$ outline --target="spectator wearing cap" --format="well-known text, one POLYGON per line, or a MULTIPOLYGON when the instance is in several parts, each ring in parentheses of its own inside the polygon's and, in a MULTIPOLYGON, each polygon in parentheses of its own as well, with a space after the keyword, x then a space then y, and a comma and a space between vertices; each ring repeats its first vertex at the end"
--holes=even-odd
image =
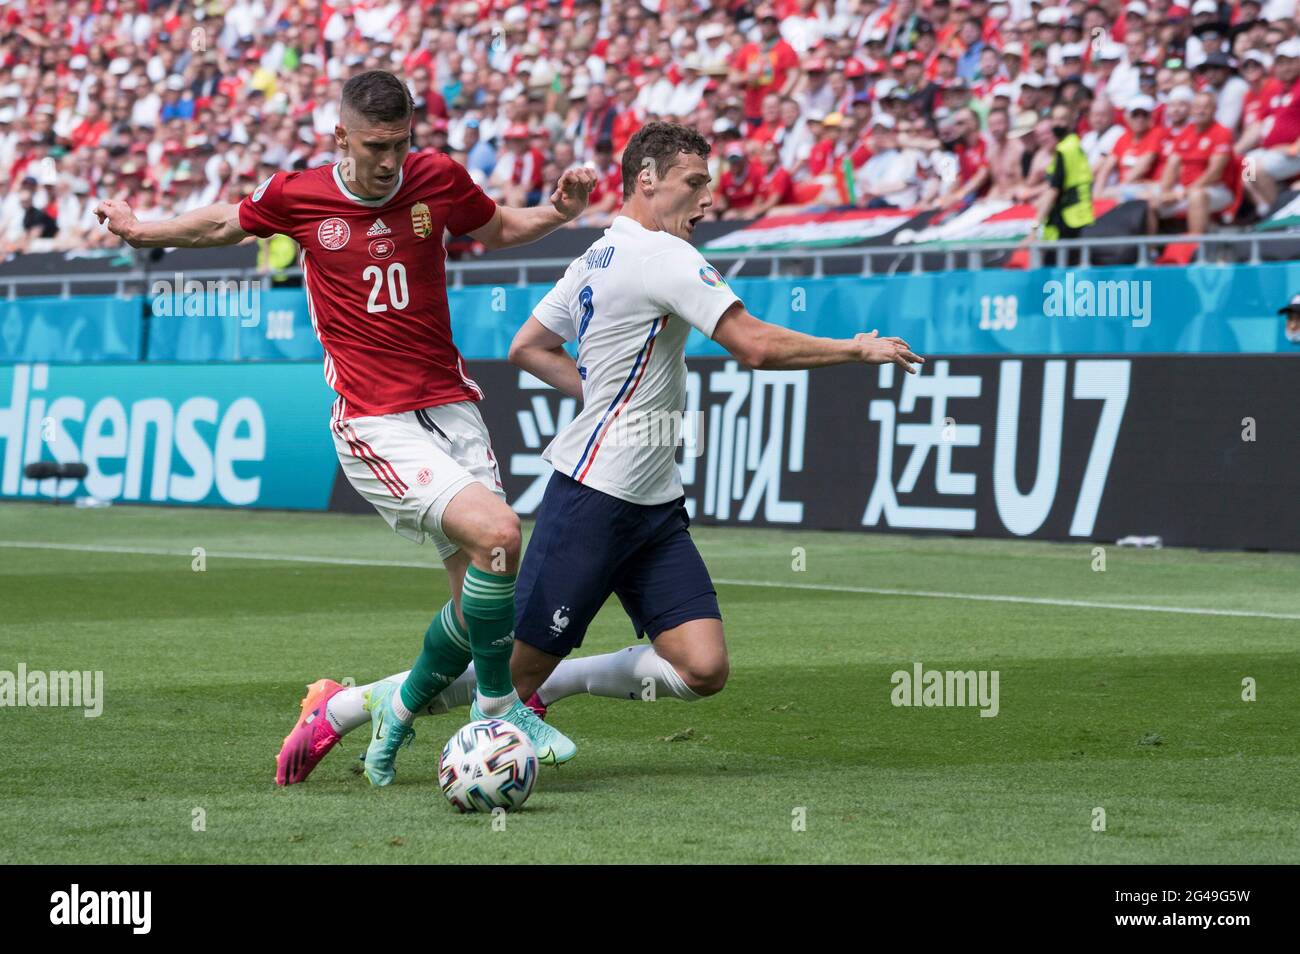
POLYGON ((807 166, 809 177, 820 178, 829 175, 834 156, 834 151, 842 117, 837 113, 832 113, 825 116, 814 115, 809 117, 808 122, 809 127, 814 136, 814 142, 809 151, 807 166))
POLYGON ((909 209, 919 204, 923 181, 918 156, 911 150, 900 150, 898 146, 895 120, 887 115, 880 115, 872 120, 867 142, 872 156, 863 164, 855 179, 857 205, 870 209, 909 209))
POLYGON ((542 172, 545 162, 544 154, 532 145, 532 133, 524 124, 514 124, 507 129, 505 135, 506 147, 489 179, 489 187, 486 191, 504 205, 512 207, 525 207, 537 204, 543 183, 542 172))
POLYGON ((1282 184, 1300 175, 1300 40, 1292 39, 1280 44, 1275 51, 1274 74, 1284 89, 1274 99, 1265 119, 1251 136, 1244 136, 1238 149, 1251 149, 1246 156, 1247 166, 1254 174, 1245 178, 1245 187, 1255 204, 1260 218, 1265 217, 1278 196, 1282 184), (1258 138, 1259 146, 1252 149, 1254 138, 1258 138))
POLYGON ((1291 344, 1300 344, 1300 294, 1292 296, 1287 304, 1278 310, 1279 315, 1285 316, 1284 335, 1291 344))
POLYGON ((1046 109, 1048 102, 1042 86, 1042 79, 1037 73, 1024 73, 1020 78, 1018 102, 1011 109, 1012 125, 1011 137, 1018 137, 1030 134, 1046 109))
POLYGON ((730 70, 730 65, 736 51, 726 37, 726 28, 716 21, 703 24, 697 31, 696 35, 700 44, 699 53, 702 59, 705 72, 712 73, 716 71, 721 75, 726 75, 730 70))
POLYGON ((1180 85, 1171 89, 1164 104, 1162 124, 1168 132, 1163 144, 1163 154, 1166 158, 1172 149, 1172 139, 1182 132, 1189 122, 1191 107, 1195 94, 1190 86, 1180 85))
POLYGON ((1248 138, 1257 143, 1260 137, 1259 124, 1263 121, 1272 99, 1283 92, 1284 86, 1270 74, 1273 64, 1272 56, 1255 50, 1250 50, 1243 56, 1240 66, 1240 76, 1247 83, 1248 89, 1243 99, 1240 126, 1240 137, 1236 151, 1241 152, 1241 140, 1248 138))
POLYGON ((1249 90, 1247 82, 1237 75, 1230 57, 1220 52, 1212 52, 1195 68, 1195 74, 1203 83, 1203 91, 1210 92, 1216 98, 1215 122, 1234 133, 1238 131, 1245 97, 1249 90))
POLYGON ((725 148, 725 164, 719 180, 718 195, 720 199, 718 211, 722 219, 754 218, 752 208, 757 200, 762 183, 762 175, 757 163, 751 161, 743 144, 737 140, 725 148))
POLYGON ((1006 81, 1018 89, 1025 59, 1025 52, 1023 43, 1016 41, 1009 41, 1003 46, 999 58, 1002 73, 1006 81))
MULTIPOLYGON (((1118 121, 1115 106, 1102 94, 1093 100, 1088 113, 1088 129, 1081 138, 1081 142, 1095 176, 1099 174, 1104 163, 1125 131, 1123 124, 1118 121)), ((1098 184, 1103 180, 1096 178, 1098 184)))
POLYGON ((1204 61, 1210 52, 1219 49, 1220 40, 1226 33, 1227 23, 1221 21, 1218 3, 1214 0, 1196 0, 1190 5, 1192 36, 1187 37, 1185 48, 1185 61, 1188 68, 1195 69, 1204 61))
POLYGON ((805 64, 805 76, 798 90, 793 94, 801 109, 806 114, 816 114, 825 115, 835 110, 837 97, 829 81, 830 72, 826 60, 815 56, 805 64))
POLYGON ((1005 106, 992 108, 987 117, 986 151, 990 180, 988 195, 989 199, 1014 200, 1024 184, 1024 144, 1022 139, 1010 137, 1012 126, 1010 114, 1005 106))
POLYGON ((1186 216, 1188 234, 1202 234, 1208 230, 1210 215, 1226 210, 1233 202, 1231 183, 1232 136, 1229 130, 1215 120, 1216 101, 1213 93, 1204 91, 1196 95, 1192 104, 1190 120, 1184 130, 1173 138, 1173 148, 1162 173, 1158 199, 1149 205, 1149 232, 1156 233, 1156 220, 1186 216))
POLYGON ((757 13, 760 38, 739 48, 732 62, 732 82, 744 89, 744 116, 753 127, 760 123, 763 97, 769 93, 785 96, 793 91, 800 79, 800 59, 794 48, 781 37, 778 18, 772 8, 762 7, 757 13))
POLYGON ((667 107, 670 115, 677 117, 678 121, 684 121, 698 109, 705 95, 710 79, 703 73, 698 55, 694 53, 687 56, 682 63, 682 77, 677 84, 667 107))
POLYGON ((1099 196, 1119 202, 1150 199, 1154 196, 1161 157, 1161 144, 1167 132, 1153 122, 1155 103, 1149 96, 1141 95, 1130 101, 1126 109, 1128 128, 1116 142, 1113 152, 1103 163, 1095 178, 1099 196))

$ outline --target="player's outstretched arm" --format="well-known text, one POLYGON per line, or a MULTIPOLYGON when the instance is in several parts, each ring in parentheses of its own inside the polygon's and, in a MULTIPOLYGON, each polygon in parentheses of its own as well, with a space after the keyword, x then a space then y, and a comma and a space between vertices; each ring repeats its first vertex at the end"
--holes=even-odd
POLYGON ((535 316, 530 316, 514 337, 508 353, 509 361, 565 394, 581 401, 583 397, 581 376, 574 360, 563 348, 566 339, 546 328, 535 316))
POLYGON ((908 342, 896 337, 879 337, 876 331, 857 334, 853 339, 834 339, 811 336, 760 320, 751 314, 737 301, 725 312, 714 330, 713 339, 748 368, 759 370, 796 370, 859 362, 873 364, 895 363, 909 373, 915 373, 914 364, 924 363, 924 359, 911 352, 908 342))
POLYGON ((595 172, 586 168, 574 168, 563 172, 550 199, 551 205, 528 208, 517 208, 498 206, 496 213, 488 223, 470 234, 490 250, 524 245, 539 239, 576 218, 586 209, 590 194, 596 183, 595 172))
POLYGON ((171 219, 154 222, 140 222, 128 204, 118 199, 106 199, 96 207, 95 214, 100 222, 133 247, 183 247, 198 248, 235 245, 250 235, 240 227, 238 204, 220 203, 191 211, 171 219))

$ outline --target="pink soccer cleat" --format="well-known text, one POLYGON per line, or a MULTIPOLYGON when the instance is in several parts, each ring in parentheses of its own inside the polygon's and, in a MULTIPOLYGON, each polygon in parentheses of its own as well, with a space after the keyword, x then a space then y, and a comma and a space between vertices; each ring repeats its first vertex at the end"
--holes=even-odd
POLYGON ((305 781, 321 759, 342 739, 326 717, 326 705, 331 698, 345 687, 331 679, 321 679, 307 687, 307 693, 302 701, 300 716, 294 728, 285 739, 277 758, 276 783, 283 786, 305 781))

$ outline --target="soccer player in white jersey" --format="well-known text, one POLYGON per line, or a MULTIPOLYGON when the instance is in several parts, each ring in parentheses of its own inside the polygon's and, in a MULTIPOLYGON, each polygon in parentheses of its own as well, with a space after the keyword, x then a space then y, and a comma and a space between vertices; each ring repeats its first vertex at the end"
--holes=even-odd
MULTIPOLYGON (((519 570, 511 673, 518 695, 540 714, 557 699, 581 692, 626 699, 640 698, 649 678, 658 696, 693 700, 721 691, 730 671, 720 611, 710 576, 690 536, 675 446, 658 439, 658 428, 622 427, 621 421, 654 422, 684 408, 686 376, 684 348, 691 327, 700 330, 750 369, 809 369, 847 363, 897 364, 911 374, 922 360, 899 338, 879 337, 876 331, 841 340, 810 336, 756 319, 689 240, 712 204, 707 143, 694 129, 653 121, 630 138, 622 162, 625 205, 603 236, 572 264, 518 332, 510 349, 510 361, 583 404, 583 408, 543 453, 554 468, 519 570), (618 596, 637 634, 651 643, 592 657, 565 659, 581 643, 591 621, 612 593, 618 596), (576 362, 563 347, 577 342, 576 362)), ((467 672, 421 712, 443 711, 470 701, 474 675, 467 672)), ((356 726, 334 720, 340 735, 356 726)))

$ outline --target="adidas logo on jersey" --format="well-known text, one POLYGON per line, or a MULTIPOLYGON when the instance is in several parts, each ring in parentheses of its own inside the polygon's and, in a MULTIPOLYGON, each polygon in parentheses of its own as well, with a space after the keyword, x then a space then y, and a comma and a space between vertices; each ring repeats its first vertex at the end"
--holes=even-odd
POLYGON ((367 233, 367 237, 372 238, 382 236, 390 235, 393 231, 383 223, 381 219, 376 219, 370 228, 367 233))

